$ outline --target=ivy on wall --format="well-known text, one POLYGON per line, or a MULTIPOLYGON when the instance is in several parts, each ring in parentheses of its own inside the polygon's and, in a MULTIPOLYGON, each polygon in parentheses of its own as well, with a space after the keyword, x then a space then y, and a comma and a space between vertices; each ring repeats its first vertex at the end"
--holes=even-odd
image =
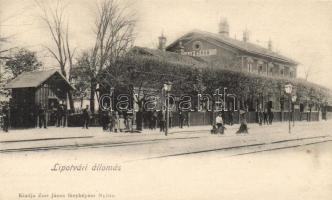
POLYGON ((151 88, 160 90, 165 82, 169 81, 173 82, 172 94, 177 95, 195 93, 213 94, 217 89, 227 88, 227 94, 234 94, 240 99, 245 99, 252 96, 259 100, 271 95, 282 101, 286 95, 284 91, 284 87, 287 83, 291 83, 294 87, 294 94, 297 95, 298 103, 304 102, 310 106, 316 104, 320 105, 326 103, 331 96, 331 91, 325 87, 299 79, 292 79, 280 77, 270 77, 262 75, 244 72, 236 71, 229 69, 219 69, 213 68, 204 62, 197 62, 197 59, 193 62, 189 62, 178 59, 168 58, 166 53, 165 57, 137 54, 130 54, 121 60, 115 65, 107 69, 103 74, 111 73, 115 73, 122 78, 121 83, 109 77, 105 76, 105 80, 109 81, 108 85, 112 85, 115 87, 130 84, 144 88, 151 88))

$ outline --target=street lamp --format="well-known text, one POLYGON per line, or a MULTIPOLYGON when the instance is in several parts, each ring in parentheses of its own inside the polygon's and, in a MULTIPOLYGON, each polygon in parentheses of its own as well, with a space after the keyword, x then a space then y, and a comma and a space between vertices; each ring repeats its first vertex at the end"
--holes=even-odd
POLYGON ((285 85, 285 91, 287 95, 288 93, 289 105, 289 116, 288 114, 289 122, 289 133, 291 133, 291 121, 290 116, 291 110, 290 112, 291 104, 291 99, 292 89, 293 87, 290 83, 285 85))
POLYGON ((172 83, 170 82, 166 82, 168 83, 165 83, 163 88, 166 93, 167 102, 166 105, 166 124, 165 135, 166 137, 168 133, 169 123, 169 92, 170 92, 172 87, 172 83))
POLYGON ((293 110, 292 115, 293 113, 293 128, 295 125, 295 103, 297 99, 297 98, 296 94, 292 96, 292 100, 293 110))

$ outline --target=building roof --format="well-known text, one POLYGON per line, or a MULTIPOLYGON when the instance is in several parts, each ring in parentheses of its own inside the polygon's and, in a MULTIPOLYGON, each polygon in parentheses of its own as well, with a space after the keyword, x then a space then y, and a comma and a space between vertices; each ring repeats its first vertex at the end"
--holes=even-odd
POLYGON ((58 74, 65 82, 71 89, 74 89, 67 80, 59 71, 55 69, 51 69, 51 70, 40 71, 24 72, 11 81, 7 84, 5 86, 6 89, 23 88, 35 88, 42 84, 43 83, 55 74, 58 74))
POLYGON ((175 41, 166 48, 168 50, 175 46, 178 42, 179 41, 188 41, 193 39, 198 38, 204 39, 217 45, 221 44, 226 44, 232 47, 245 52, 261 56, 279 60, 285 62, 295 65, 299 64, 298 63, 298 62, 292 59, 285 56, 279 54, 261 46, 252 43, 234 39, 230 37, 219 34, 207 32, 205 31, 195 30, 186 34, 175 41))
POLYGON ((167 62, 179 64, 191 65, 198 66, 196 67, 204 66, 207 64, 206 61, 198 57, 189 56, 185 55, 182 55, 178 53, 168 51, 164 51, 157 49, 152 49, 143 47, 139 47, 135 46, 130 52, 131 53, 142 55, 150 56, 159 59, 166 60, 167 62))

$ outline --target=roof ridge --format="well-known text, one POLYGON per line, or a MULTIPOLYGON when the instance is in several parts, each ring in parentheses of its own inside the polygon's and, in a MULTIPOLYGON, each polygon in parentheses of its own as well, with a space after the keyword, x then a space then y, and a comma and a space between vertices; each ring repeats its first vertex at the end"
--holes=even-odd
POLYGON ((12 88, 17 88, 32 87, 36 87, 41 84, 52 76, 57 73, 71 88, 73 88, 68 81, 66 77, 63 76, 61 72, 57 69, 49 69, 47 70, 36 70, 22 73, 12 80, 5 85, 5 88, 9 89, 12 88))
POLYGON ((199 34, 206 37, 209 37, 220 42, 222 42, 232 46, 243 51, 247 51, 247 52, 255 54, 260 54, 267 57, 272 57, 288 62, 295 64, 298 64, 298 62, 287 56, 285 56, 281 54, 268 49, 261 45, 250 42, 246 42, 232 38, 227 36, 223 36, 219 34, 201 30, 197 29, 193 29, 193 30, 180 37, 177 39, 166 48, 167 49, 173 46, 177 43, 176 42, 193 33, 194 34, 199 34))

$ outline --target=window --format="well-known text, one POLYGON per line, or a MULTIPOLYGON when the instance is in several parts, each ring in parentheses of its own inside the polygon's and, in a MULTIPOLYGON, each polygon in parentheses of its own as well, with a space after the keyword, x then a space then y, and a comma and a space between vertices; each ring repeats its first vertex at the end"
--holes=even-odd
POLYGON ((284 69, 281 69, 280 71, 280 75, 283 76, 284 76, 284 69))
POLYGON ((202 49, 202 42, 200 41, 195 41, 193 44, 193 49, 194 51, 198 51, 202 49))
POLYGON ((247 65, 248 69, 248 72, 252 72, 252 63, 248 63, 247 65))
POLYGON ((273 75, 273 69, 272 66, 269 70, 269 75, 273 75))
POLYGON ((261 64, 258 69, 258 73, 261 74, 263 71, 263 66, 261 64))

